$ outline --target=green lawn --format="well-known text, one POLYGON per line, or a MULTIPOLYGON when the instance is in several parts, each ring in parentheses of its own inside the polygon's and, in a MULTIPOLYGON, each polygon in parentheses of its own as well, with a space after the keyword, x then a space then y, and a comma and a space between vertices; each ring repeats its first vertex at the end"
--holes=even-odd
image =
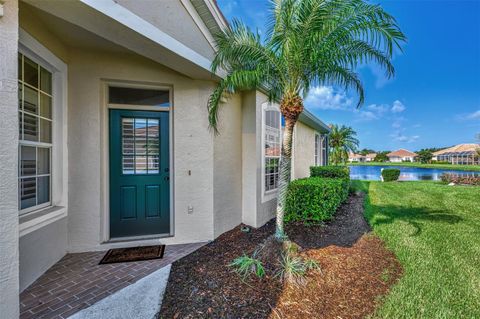
POLYGON ((425 168, 451 169, 459 170, 474 171, 480 171, 480 165, 462 165, 440 164, 425 164, 414 162, 415 163, 405 162, 400 163, 380 162, 365 162, 361 163, 350 163, 347 165, 362 166, 374 166, 378 165, 389 166, 405 166, 425 168))
POLYGON ((404 268, 404 275, 387 296, 374 317, 383 318, 480 318, 480 187, 457 186, 453 187, 431 182, 396 182, 390 183, 353 181, 354 188, 366 191, 368 195, 366 201, 366 216, 375 233, 384 240, 388 248, 394 252, 404 268))

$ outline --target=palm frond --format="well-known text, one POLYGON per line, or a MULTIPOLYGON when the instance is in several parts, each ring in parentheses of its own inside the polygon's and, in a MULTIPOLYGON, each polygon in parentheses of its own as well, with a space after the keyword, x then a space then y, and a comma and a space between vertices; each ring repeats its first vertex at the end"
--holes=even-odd
POLYGON ((216 134, 218 134, 218 113, 219 115, 220 102, 225 93, 232 94, 242 90, 249 90, 258 88, 263 81, 263 74, 261 70, 240 70, 231 72, 228 76, 221 80, 219 84, 210 96, 208 103, 209 124, 211 129, 213 129, 216 134))

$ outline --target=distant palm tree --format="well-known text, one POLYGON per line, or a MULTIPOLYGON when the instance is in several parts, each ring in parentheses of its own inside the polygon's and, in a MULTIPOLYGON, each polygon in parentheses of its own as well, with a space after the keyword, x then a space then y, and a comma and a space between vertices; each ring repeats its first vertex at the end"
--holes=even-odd
POLYGON ((348 159, 348 153, 355 153, 357 150, 359 144, 359 140, 355 136, 357 135, 355 131, 350 127, 345 126, 331 125, 331 132, 329 136, 329 144, 331 152, 330 157, 332 164, 337 165, 342 163, 345 164, 348 159))
POLYGON ((283 220, 287 186, 290 180, 291 172, 292 137, 293 129, 304 108, 303 99, 308 93, 311 87, 317 85, 337 85, 346 89, 351 88, 355 89, 359 96, 357 107, 364 103, 364 90, 358 75, 355 71, 356 67, 372 61, 384 68, 388 78, 394 75, 394 68, 390 61, 395 47, 400 48, 400 43, 406 40, 395 19, 378 5, 374 5, 362 0, 271 0, 271 16, 266 20, 267 30, 263 41, 258 31, 254 33, 240 21, 234 20, 229 28, 215 35, 217 50, 211 68, 214 73, 221 69, 226 71, 226 76, 221 80, 208 101, 209 119, 210 125, 217 134, 218 112, 222 96, 244 90, 259 89, 266 92, 270 101, 279 101, 280 110, 285 120, 281 154, 277 208, 277 225, 275 237, 279 240, 285 239, 283 220))

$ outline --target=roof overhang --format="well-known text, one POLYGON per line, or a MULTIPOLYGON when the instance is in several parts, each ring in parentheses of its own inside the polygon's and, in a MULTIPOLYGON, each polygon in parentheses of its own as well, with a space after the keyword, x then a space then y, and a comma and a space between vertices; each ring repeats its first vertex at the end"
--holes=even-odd
POLYGON ((305 109, 304 110, 299 117, 299 121, 311 127, 320 132, 325 134, 329 134, 331 130, 328 126, 309 111, 305 109))
POLYGON ((221 75, 213 75, 210 70, 211 61, 148 22, 112 0, 72 0, 68 1, 48 0, 25 0, 26 3, 95 34, 109 41, 166 66, 176 71, 195 79, 218 79, 221 75))

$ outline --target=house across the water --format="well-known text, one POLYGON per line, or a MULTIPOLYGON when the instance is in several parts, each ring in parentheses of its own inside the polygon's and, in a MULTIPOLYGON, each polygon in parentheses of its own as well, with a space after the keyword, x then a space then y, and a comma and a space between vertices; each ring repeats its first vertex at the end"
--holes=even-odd
POLYGON ((400 149, 393 152, 387 154, 387 156, 389 160, 389 162, 414 162, 416 157, 418 156, 417 154, 408 150, 404 149, 400 149))
POLYGON ((366 154, 365 157, 365 161, 368 162, 373 162, 375 159, 377 155, 377 153, 368 153, 370 154, 366 154))
POLYGON ((480 144, 471 143, 469 144, 461 144, 435 152, 433 154, 432 160, 448 162, 452 164, 467 165, 480 165, 480 144))
POLYGON ((350 152, 348 155, 348 161, 351 162, 364 162, 366 161, 366 157, 360 154, 358 154, 350 152))
POLYGON ((373 162, 377 154, 375 153, 370 153, 365 155, 353 153, 351 151, 348 155, 348 161, 351 162, 373 162))
MULTIPOLYGON (((216 46, 213 34, 229 27, 214 0, 143 1, 129 0, 24 0, 2 1, 0 56, 0 144, 1 148, 0 183, 1 230, 0 235, 0 313, 2 318, 17 318, 19 306, 18 294, 68 252, 81 252, 139 245, 188 243, 210 241, 241 223, 258 228, 274 217, 278 184, 282 122, 278 104, 269 102, 265 91, 247 91, 225 98, 221 106, 219 136, 215 136, 209 128, 206 103, 224 72, 213 75, 210 68, 216 46)), ((306 110, 296 125, 293 144, 292 178, 307 177, 311 165, 325 165, 328 161, 328 126, 306 110)))

